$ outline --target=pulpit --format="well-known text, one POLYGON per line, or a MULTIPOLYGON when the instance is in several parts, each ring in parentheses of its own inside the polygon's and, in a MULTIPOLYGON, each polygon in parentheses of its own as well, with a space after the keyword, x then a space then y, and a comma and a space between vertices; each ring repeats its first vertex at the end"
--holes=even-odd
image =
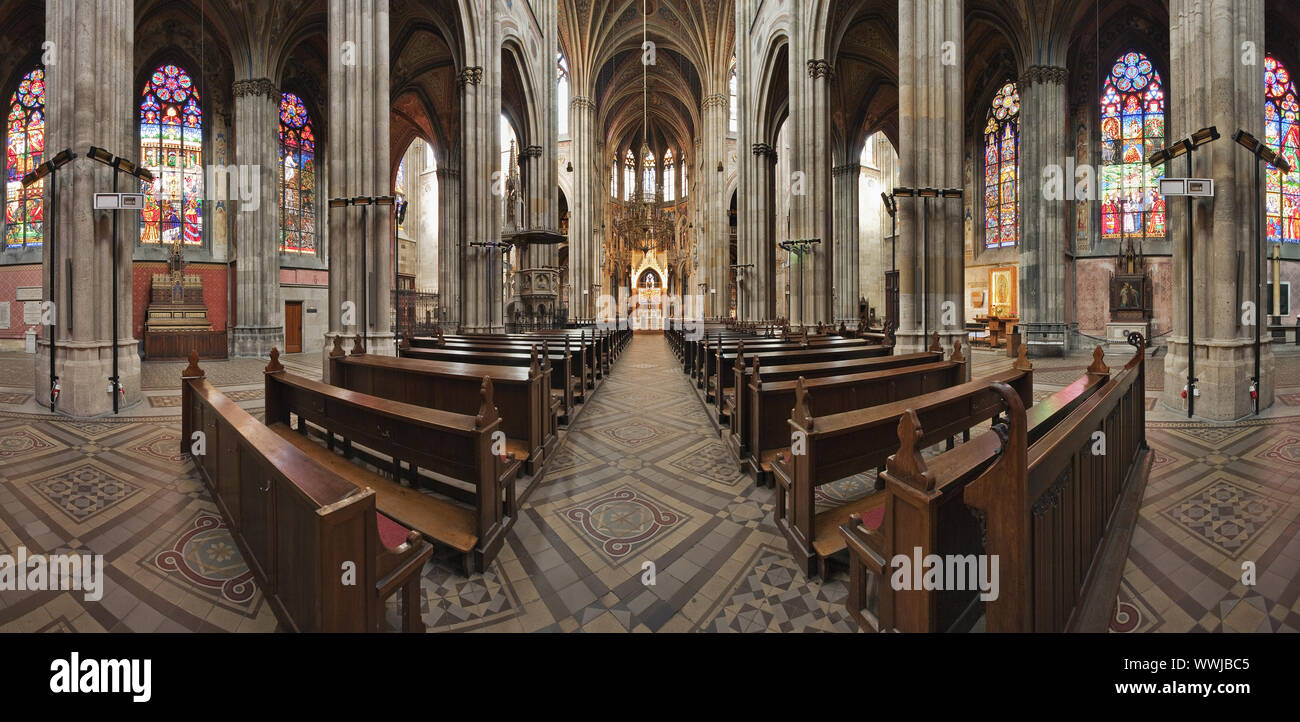
POLYGON ((1106 337, 1111 344, 1125 342, 1131 332, 1141 333, 1144 338, 1151 338, 1150 325, 1153 314, 1153 286, 1141 252, 1135 249, 1131 238, 1116 271, 1111 277, 1109 287, 1110 320, 1107 324, 1106 337))
POLYGON ((227 359, 226 331, 213 331, 203 298, 202 279, 197 275, 185 273, 181 245, 173 245, 168 264, 168 272, 153 274, 144 330, 145 358, 155 360, 186 359, 191 349, 197 350, 203 359, 227 359))

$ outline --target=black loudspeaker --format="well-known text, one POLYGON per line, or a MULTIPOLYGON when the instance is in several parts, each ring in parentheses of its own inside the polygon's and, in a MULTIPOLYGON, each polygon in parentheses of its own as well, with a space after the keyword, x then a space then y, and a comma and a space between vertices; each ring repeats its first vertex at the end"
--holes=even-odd
POLYGON ((404 200, 399 200, 395 205, 396 220, 398 225, 404 224, 408 202, 404 200))

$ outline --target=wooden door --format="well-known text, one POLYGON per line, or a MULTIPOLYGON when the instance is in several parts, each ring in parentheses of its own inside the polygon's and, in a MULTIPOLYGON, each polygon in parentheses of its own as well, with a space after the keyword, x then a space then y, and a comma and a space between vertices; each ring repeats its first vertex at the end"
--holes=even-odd
POLYGON ((285 306, 285 353, 302 353, 302 301, 286 301, 285 306))

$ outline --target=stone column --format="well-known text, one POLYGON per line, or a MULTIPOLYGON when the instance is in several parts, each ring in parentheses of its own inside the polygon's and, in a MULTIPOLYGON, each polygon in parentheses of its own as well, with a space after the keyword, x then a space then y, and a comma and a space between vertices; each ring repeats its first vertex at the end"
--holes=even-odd
MULTIPOLYGON (((331 196, 341 198, 390 196, 389 0, 330 0, 327 32, 332 55, 329 71, 328 179, 331 196)), ((395 351, 390 317, 393 268, 391 254, 392 206, 329 208, 330 275, 329 280, 329 327, 322 350, 326 375, 333 336, 361 336, 364 327, 368 353, 392 356, 395 351), (368 280, 362 277, 363 257, 368 280)))
POLYGON ((1019 309, 1021 322, 1051 324, 1051 329, 1065 332, 1065 253, 1067 249, 1067 201, 1063 198, 1044 198, 1042 172, 1050 165, 1065 166, 1068 142, 1066 84, 1067 72, 1063 67, 1039 66, 1029 68, 1019 79, 1018 90, 1021 99, 1019 169, 1021 183, 1020 226, 1019 309))
POLYGON ((857 306, 859 294, 859 181, 862 170, 858 156, 848 149, 849 161, 833 168, 834 200, 834 314, 830 321, 835 322, 855 323, 857 319, 857 306))
POLYGON ((460 222, 460 207, 461 175, 454 163, 453 153, 449 152, 446 160, 437 169, 439 196, 438 200, 439 210, 438 254, 439 258, 438 279, 440 319, 444 330, 453 331, 461 322, 462 255, 463 237, 460 222))
POLYGON ((283 306, 279 279, 280 205, 278 194, 279 148, 278 137, 280 92, 267 77, 235 81, 233 89, 235 113, 236 161, 241 166, 258 169, 258 204, 233 203, 238 236, 237 277, 237 317, 233 332, 233 352, 236 357, 268 358, 272 347, 284 349, 283 306))
MULTIPOLYGON (((820 240, 801 256, 796 256, 791 267, 792 323, 811 324, 829 320, 833 314, 831 292, 836 246, 831 212, 833 192, 829 140, 831 136, 828 85, 832 72, 831 64, 825 59, 811 58, 791 74, 790 104, 791 160, 791 240, 820 240)), ((804 32, 795 34, 795 42, 791 49, 791 58, 807 57, 812 47, 813 28, 806 28, 804 32)))
MULTIPOLYGON (((500 74, 499 60, 486 51, 478 62, 491 62, 491 66, 475 65, 467 67, 459 75, 462 113, 461 131, 463 163, 462 188, 463 226, 462 257, 464 270, 462 293, 463 304, 462 321, 466 332, 486 332, 503 330, 500 269, 503 250, 468 246, 472 242, 498 241, 501 237, 500 196, 495 192, 501 184, 493 184, 493 174, 499 171, 500 74)), ((490 35, 496 34, 494 29, 488 29, 490 35)), ((497 47, 493 42, 486 47, 497 47)))
MULTIPOLYGON (((571 317, 579 319, 593 319, 596 311, 597 289, 593 287, 599 283, 599 267, 596 255, 596 229, 602 221, 603 200, 597 202, 603 194, 596 191, 597 186, 603 190, 601 167, 606 163, 595 151, 595 103, 590 97, 574 96, 570 103, 570 129, 574 196, 570 209, 569 242, 569 304, 571 317)), ((621 199, 623 191, 623 176, 622 159, 619 159, 618 185, 621 199)), ((601 288, 599 293, 610 293, 609 288, 601 288)))
POLYGON ((719 172, 718 166, 724 162, 726 151, 726 135, 729 124, 729 94, 715 92, 704 99, 699 148, 703 167, 695 181, 700 192, 695 199, 701 206, 703 225, 701 258, 706 259, 705 278, 707 283, 705 304, 710 318, 721 318, 730 315, 730 282, 729 223, 726 212, 728 204, 725 198, 725 172, 719 172))
MULTIPOLYGON (((1253 217, 1255 210, 1254 157, 1230 139, 1239 127, 1263 139, 1264 0, 1172 0, 1170 7, 1171 78, 1189 80, 1171 85, 1168 106, 1169 138, 1174 141, 1207 126, 1216 126, 1223 138, 1192 153, 1192 177, 1214 179, 1216 197, 1195 199, 1193 244, 1195 376, 1199 378, 1200 397, 1195 400, 1195 415, 1212 420, 1233 420, 1253 412, 1247 388, 1254 371, 1254 327, 1242 325, 1242 302, 1252 299, 1258 276, 1254 261, 1253 217), (1242 47, 1248 43, 1257 49, 1254 66, 1243 64, 1242 47)), ((1180 393, 1186 383, 1188 359, 1186 200, 1178 197, 1167 204, 1173 259, 1173 330, 1168 339, 1163 398, 1165 405, 1186 412, 1180 393)), ((1274 358, 1267 333, 1262 344, 1260 409, 1270 406, 1274 399, 1274 358)), ((1186 158, 1176 158, 1166 172, 1176 177, 1186 174, 1186 158)))
MULTIPOLYGON (((900 145, 899 160, 901 187, 959 188, 963 186, 964 66, 964 0, 899 0, 900 87, 899 92, 900 145)), ((914 352, 928 347, 930 342, 922 337, 927 324, 921 313, 926 309, 930 334, 938 332, 946 348, 957 338, 966 339, 963 320, 964 248, 961 200, 949 199, 898 198, 899 325, 897 353, 914 352), (923 210, 928 202, 929 270, 928 295, 924 288, 923 210), (943 303, 953 303, 954 324, 941 326, 943 303)))
MULTIPOLYGON (((109 385, 116 352, 119 379, 124 395, 119 406, 129 406, 141 401, 137 340, 132 337, 132 250, 139 241, 128 213, 118 218, 118 275, 111 274, 113 212, 91 210, 92 194, 112 190, 114 170, 85 158, 87 147, 100 146, 138 161, 139 142, 135 135, 135 92, 132 79, 134 4, 128 0, 102 0, 90 11, 74 0, 50 0, 46 7, 46 38, 54 43, 63 62, 48 64, 47 72, 47 158, 68 147, 80 156, 46 179, 48 189, 58 182, 58 208, 47 207, 50 230, 56 234, 56 252, 43 254, 43 284, 49 289, 52 272, 58 274, 54 321, 59 325, 54 353, 61 390, 57 410, 71 416, 90 417, 112 412, 113 400, 109 385), (117 349, 113 347, 112 285, 117 284, 117 349), (71 284, 65 269, 71 268, 71 284)), ((37 348, 35 399, 48 405, 50 395, 48 334, 43 334, 37 348)), ((131 182, 119 178, 119 190, 132 191, 131 182)))

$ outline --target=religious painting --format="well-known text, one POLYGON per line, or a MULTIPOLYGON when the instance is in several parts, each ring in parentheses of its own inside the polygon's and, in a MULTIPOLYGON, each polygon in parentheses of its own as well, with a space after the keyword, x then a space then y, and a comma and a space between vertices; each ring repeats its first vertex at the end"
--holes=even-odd
POLYGON ((1142 289, 1142 283, 1128 280, 1120 281, 1118 296, 1118 304, 1117 308, 1120 310, 1139 310, 1143 309, 1142 289))
POLYGON ((990 314, 1002 318, 1014 317, 1017 313, 1017 280, 1015 267, 991 269, 989 282, 990 294, 990 314))

